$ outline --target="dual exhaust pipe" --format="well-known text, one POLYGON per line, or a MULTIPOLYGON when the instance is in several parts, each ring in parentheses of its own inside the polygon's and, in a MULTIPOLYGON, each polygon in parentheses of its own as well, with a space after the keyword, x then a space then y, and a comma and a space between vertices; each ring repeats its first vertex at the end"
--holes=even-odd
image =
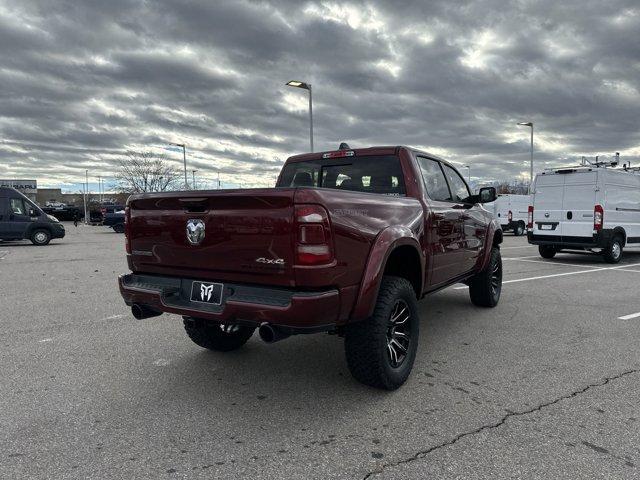
MULTIPOLYGON (((259 326, 258 332, 260 337, 265 343, 270 344, 283 340, 291 336, 291 333, 279 327, 271 325, 267 323, 264 323, 259 326)), ((158 316, 162 314, 163 312, 154 309, 144 304, 133 304, 131 307, 132 314, 136 319, 141 320, 158 316)))

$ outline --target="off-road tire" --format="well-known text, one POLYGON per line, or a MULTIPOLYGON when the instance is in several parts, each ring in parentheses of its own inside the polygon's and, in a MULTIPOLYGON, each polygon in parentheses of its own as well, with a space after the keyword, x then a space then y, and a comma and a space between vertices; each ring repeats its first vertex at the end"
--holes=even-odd
POLYGON ((123 233, 125 232, 125 228, 123 224, 117 224, 113 226, 113 228, 114 232, 119 233, 123 233))
POLYGON ((43 246, 49 244, 51 239, 51 235, 48 230, 41 229, 37 229, 32 232, 30 239, 33 244, 37 246, 43 246))
POLYGON ((521 236, 525 233, 526 229, 524 223, 520 221, 521 222, 518 222, 514 229, 514 235, 517 236, 521 236))
POLYGON ((541 257, 546 259, 550 259, 554 258, 557 252, 558 251, 556 247, 552 245, 539 245, 539 253, 541 257))
POLYGON ((606 262, 614 264, 619 262, 622 258, 623 254, 623 240, 618 234, 611 239, 606 247, 603 251, 603 256, 606 262))
POLYGON ((489 264, 485 270, 475 275, 469 282, 469 292, 471 301, 474 305, 482 307, 495 307, 498 303, 500 298, 502 285, 502 265, 500 249, 495 247, 491 249, 489 264))
MULTIPOLYGON (((345 353, 349 369, 354 378, 365 385, 386 390, 395 390, 406 381, 412 369, 416 354, 419 337, 419 317, 415 290, 407 279, 386 275, 382 280, 373 315, 365 320, 347 325, 345 332, 345 353), (399 326, 403 336, 405 331, 409 340, 401 340, 406 350, 400 363, 395 366, 390 349, 398 352, 397 343, 392 342, 398 333, 399 326), (398 323, 392 320, 397 308, 406 307, 408 315, 407 326, 404 322, 398 323)), ((396 362, 399 360, 396 352, 396 362)))
POLYGON ((244 345, 254 333, 255 327, 251 327, 239 325, 223 325, 213 322, 191 317, 183 317, 185 331, 191 340, 199 346, 211 350, 225 352, 236 350, 244 345))

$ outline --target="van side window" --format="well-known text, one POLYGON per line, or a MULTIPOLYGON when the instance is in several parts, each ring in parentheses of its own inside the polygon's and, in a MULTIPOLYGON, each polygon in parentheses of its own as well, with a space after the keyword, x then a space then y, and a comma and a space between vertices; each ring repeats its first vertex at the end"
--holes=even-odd
POLYGON ((442 165, 446 175, 452 195, 454 202, 461 202, 465 201, 470 197, 470 193, 466 184, 460 175, 456 170, 451 167, 447 165, 442 165))
POLYGON ((24 204, 23 200, 20 198, 11 198, 10 201, 10 212, 17 215, 27 215, 27 211, 24 204))
POLYGON ((422 175, 427 194, 432 200, 439 201, 452 201, 451 195, 443 172, 441 168, 440 163, 434 160, 423 157, 418 157, 417 159, 422 175))

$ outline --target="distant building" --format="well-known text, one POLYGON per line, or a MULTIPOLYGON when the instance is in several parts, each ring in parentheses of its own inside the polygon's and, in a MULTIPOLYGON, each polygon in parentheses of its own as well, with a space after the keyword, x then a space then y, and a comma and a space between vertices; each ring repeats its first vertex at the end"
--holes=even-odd
MULTIPOLYGON (((51 188, 47 189, 38 189, 36 201, 40 206, 64 204, 68 206, 77 206, 82 207, 84 203, 83 193, 64 193, 58 188, 51 188)), ((103 203, 112 203, 122 205, 126 203, 128 195, 119 193, 104 193, 102 196, 103 203)), ((87 200, 90 204, 99 203, 100 196, 96 193, 89 193, 87 200)))

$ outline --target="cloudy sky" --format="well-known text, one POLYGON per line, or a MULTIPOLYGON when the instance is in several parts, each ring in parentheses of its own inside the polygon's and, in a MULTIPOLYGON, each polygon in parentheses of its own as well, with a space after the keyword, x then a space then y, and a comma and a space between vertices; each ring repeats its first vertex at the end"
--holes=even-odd
POLYGON ((0 178, 36 178, 41 185, 74 186, 89 168, 92 176, 112 177, 119 157, 128 149, 164 152, 181 167, 181 152, 168 150, 167 142, 187 143, 189 170, 198 169, 198 178, 214 180, 218 170, 223 181, 255 186, 271 186, 286 156, 308 150, 307 92, 283 86, 293 78, 313 84, 316 151, 335 149, 341 140, 354 147, 385 144, 406 144, 423 148, 461 164, 471 164, 473 178, 508 180, 528 175, 529 129, 516 126, 517 121, 534 121, 536 168, 578 161, 581 156, 610 155, 619 150, 624 160, 640 163, 640 5, 638 0, 489 1, 465 3, 451 0, 354 2, 170 0, 0 0, 0 178))

